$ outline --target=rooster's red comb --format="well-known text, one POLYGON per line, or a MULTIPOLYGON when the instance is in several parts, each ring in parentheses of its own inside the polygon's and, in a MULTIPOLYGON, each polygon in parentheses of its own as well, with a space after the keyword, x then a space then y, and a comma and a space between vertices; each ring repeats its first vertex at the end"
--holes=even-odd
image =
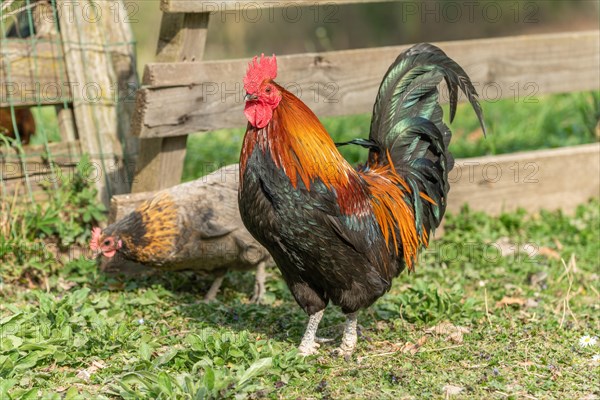
POLYGON ((262 53, 259 61, 256 55, 248 65, 248 68, 243 81, 244 83, 244 88, 247 93, 255 93, 259 88, 263 81, 276 78, 277 74, 277 61, 275 55, 271 57, 266 57, 262 53))

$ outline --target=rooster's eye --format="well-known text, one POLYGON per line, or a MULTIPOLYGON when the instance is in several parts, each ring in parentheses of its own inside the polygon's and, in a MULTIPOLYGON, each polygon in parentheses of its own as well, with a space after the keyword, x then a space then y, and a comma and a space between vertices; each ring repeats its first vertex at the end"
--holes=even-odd
POLYGON ((267 86, 265 90, 266 93, 270 93, 271 91, 271 87, 269 86, 267 86))
POLYGON ((107 246, 111 244, 111 241, 109 240, 105 240, 104 243, 105 246, 107 246))

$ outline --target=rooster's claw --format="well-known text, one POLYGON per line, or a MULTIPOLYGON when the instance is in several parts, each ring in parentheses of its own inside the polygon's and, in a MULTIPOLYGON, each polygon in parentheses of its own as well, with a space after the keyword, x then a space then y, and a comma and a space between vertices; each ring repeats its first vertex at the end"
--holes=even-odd
POLYGON ((321 345, 315 341, 315 342, 306 345, 302 344, 298 347, 299 352, 298 354, 305 357, 311 355, 317 354, 318 353, 318 349, 321 345))

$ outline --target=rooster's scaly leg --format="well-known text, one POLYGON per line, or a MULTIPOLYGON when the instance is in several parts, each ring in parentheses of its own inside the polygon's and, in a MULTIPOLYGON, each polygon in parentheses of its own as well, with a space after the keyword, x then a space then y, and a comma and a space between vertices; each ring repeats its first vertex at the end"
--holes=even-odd
POLYGON ((316 341, 316 333, 320 322, 324 314, 324 310, 320 310, 314 314, 310 315, 306 330, 299 347, 299 354, 305 356, 313 354, 316 354, 320 345, 316 341))
POLYGON ((347 357, 351 356, 356 346, 357 340, 357 313, 356 312, 347 314, 344 329, 341 345, 333 352, 337 355, 347 357))

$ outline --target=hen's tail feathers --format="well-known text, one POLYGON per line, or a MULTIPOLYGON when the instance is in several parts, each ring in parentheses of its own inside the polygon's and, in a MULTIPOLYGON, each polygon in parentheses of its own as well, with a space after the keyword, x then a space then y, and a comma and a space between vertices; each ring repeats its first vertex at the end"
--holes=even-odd
POLYGON ((486 133, 481 106, 477 99, 478 95, 465 71, 441 50, 435 46, 426 43, 416 45, 402 53, 390 67, 382 81, 374 107, 370 131, 369 143, 377 144, 370 147, 368 167, 384 164, 390 159, 398 173, 404 178, 411 189, 411 198, 414 209, 417 229, 421 230, 424 226, 428 233, 440 224, 446 205, 446 196, 449 190, 448 173, 453 167, 454 161, 448 149, 451 136, 451 131, 442 120, 443 114, 439 101, 438 86, 444 78, 449 90, 450 122, 454 119, 458 97, 458 87, 466 95, 477 115, 484 134, 486 133), (423 200, 421 194, 429 196, 435 204, 423 200))

